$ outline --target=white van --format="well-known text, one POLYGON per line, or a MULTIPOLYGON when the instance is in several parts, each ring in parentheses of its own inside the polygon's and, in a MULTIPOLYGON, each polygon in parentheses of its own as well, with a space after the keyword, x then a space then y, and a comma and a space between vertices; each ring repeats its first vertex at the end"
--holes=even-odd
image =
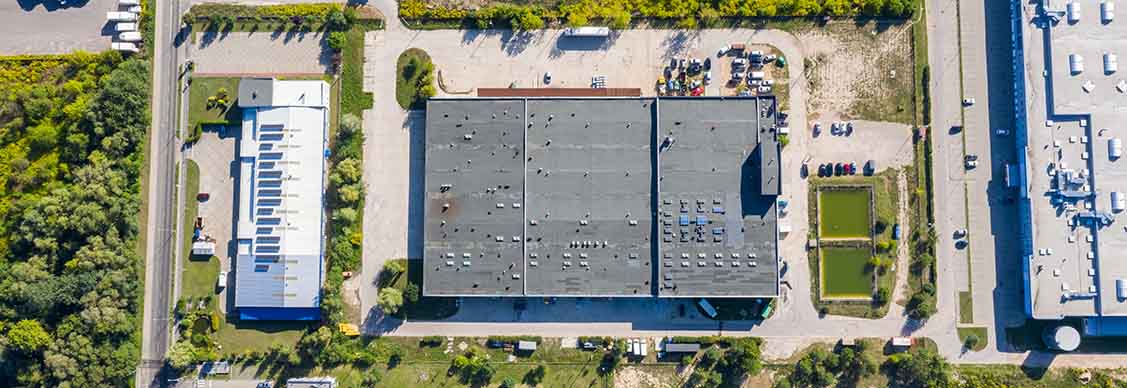
POLYGON ((119 42, 111 43, 111 49, 119 51, 131 52, 135 53, 140 51, 139 50, 136 44, 132 43, 119 42))
POLYGON ((139 32, 133 31, 129 31, 127 32, 123 32, 118 35, 118 39, 122 41, 129 42, 138 42, 142 40, 142 36, 139 32))

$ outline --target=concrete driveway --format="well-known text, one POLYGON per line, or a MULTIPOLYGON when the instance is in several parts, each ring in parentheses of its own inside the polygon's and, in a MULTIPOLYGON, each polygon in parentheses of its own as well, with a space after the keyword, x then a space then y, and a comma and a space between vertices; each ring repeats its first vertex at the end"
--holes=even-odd
POLYGON ((0 16, 4 21, 0 26, 0 55, 37 54, 61 54, 79 50, 97 52, 109 49, 114 34, 114 23, 106 22, 106 11, 117 11, 117 0, 86 0, 68 1, 71 5, 62 5, 60 0, 17 0, 0 3, 0 16))
MULTIPOLYGON (((200 193, 209 193, 209 199, 199 204, 199 216, 204 218, 204 234, 216 239, 215 256, 219 258, 220 271, 230 271, 232 267, 231 257, 235 251, 233 221, 233 212, 237 204, 235 196, 237 171, 234 167, 235 139, 234 134, 238 127, 219 133, 206 131, 199 141, 186 151, 186 155, 198 164, 200 171, 200 193)), ((228 277, 228 285, 220 291, 218 298, 221 310, 226 312, 233 301, 233 293, 229 292, 235 283, 234 278, 235 274, 231 272, 228 277)))

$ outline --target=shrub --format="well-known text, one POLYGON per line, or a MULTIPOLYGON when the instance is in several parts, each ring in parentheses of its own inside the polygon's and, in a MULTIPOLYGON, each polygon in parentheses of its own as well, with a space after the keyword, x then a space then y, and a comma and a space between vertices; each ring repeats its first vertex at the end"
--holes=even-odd
POLYGON ((873 296, 873 302, 879 305, 883 305, 889 302, 890 296, 890 291, 887 287, 881 286, 873 296))
POLYGON ((218 332, 222 323, 220 314, 216 311, 212 311, 210 315, 210 324, 212 332, 218 332))
POLYGON ((334 50, 339 51, 343 49, 346 43, 347 38, 345 33, 341 31, 333 31, 328 34, 327 42, 330 48, 334 50))
POLYGON ((420 347, 436 347, 441 346, 444 340, 442 336, 424 336, 420 341, 420 347))

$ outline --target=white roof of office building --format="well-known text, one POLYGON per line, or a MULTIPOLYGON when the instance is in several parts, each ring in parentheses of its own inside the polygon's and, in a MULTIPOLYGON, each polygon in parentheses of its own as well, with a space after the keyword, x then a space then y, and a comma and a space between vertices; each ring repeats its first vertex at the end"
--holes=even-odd
MULTIPOLYGON (((238 255, 236 262, 235 307, 318 307, 319 303, 323 256, 323 203, 329 96, 329 85, 322 81, 273 81, 271 85, 272 104, 252 103, 243 106, 242 136, 239 142, 239 205, 237 221, 238 255)), ((251 85, 262 86, 263 80, 252 80, 251 85)), ((246 88, 240 87, 241 96, 246 88)))
MULTIPOLYGON (((1026 97, 1028 113, 1028 195, 1031 200, 1033 253, 1029 259, 1029 294, 1032 317, 1044 319, 1067 317, 1127 316, 1127 301, 1116 297, 1116 279, 1127 279, 1127 265, 1119 256, 1127 247, 1127 220, 1124 213, 1112 211, 1111 193, 1127 193, 1127 158, 1110 158, 1109 141, 1127 138, 1127 84, 1120 85, 1127 77, 1123 72, 1104 72, 1104 54, 1127 55, 1127 21, 1102 22, 1097 0, 1081 2, 1078 21, 1071 22, 1066 11, 1067 2, 1054 0, 1043 3, 1048 12, 1059 14, 1059 22, 1050 26, 1048 33, 1025 20, 1024 40, 1026 97), (1087 64, 1081 72, 1071 71, 1069 60, 1072 55, 1083 57, 1087 64)), ((1026 19, 1037 15, 1024 14, 1026 19)))

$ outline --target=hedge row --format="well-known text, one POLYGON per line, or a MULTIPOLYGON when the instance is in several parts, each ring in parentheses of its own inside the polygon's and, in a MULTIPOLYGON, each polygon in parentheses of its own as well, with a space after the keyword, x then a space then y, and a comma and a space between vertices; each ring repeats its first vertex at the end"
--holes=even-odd
POLYGON ((627 28, 633 18, 664 20, 679 20, 678 24, 684 27, 695 27, 699 24, 709 25, 724 17, 829 16, 865 16, 910 17, 917 7, 917 0, 697 0, 693 1, 653 0, 638 2, 626 2, 606 0, 580 0, 566 2, 552 8, 535 5, 492 4, 475 10, 460 8, 454 8, 430 4, 425 0, 404 0, 399 3, 400 17, 410 20, 459 22, 464 25, 481 28, 508 27, 519 29, 540 29, 547 23, 555 23, 577 26, 592 24, 603 24, 616 28, 627 28))
POLYGON ((324 17, 333 11, 343 11, 343 5, 336 3, 316 3, 254 6, 231 4, 205 3, 192 6, 188 14, 194 17, 203 17, 207 18, 221 16, 226 16, 234 18, 252 18, 256 17, 267 18, 287 18, 295 16, 315 16, 324 17))

